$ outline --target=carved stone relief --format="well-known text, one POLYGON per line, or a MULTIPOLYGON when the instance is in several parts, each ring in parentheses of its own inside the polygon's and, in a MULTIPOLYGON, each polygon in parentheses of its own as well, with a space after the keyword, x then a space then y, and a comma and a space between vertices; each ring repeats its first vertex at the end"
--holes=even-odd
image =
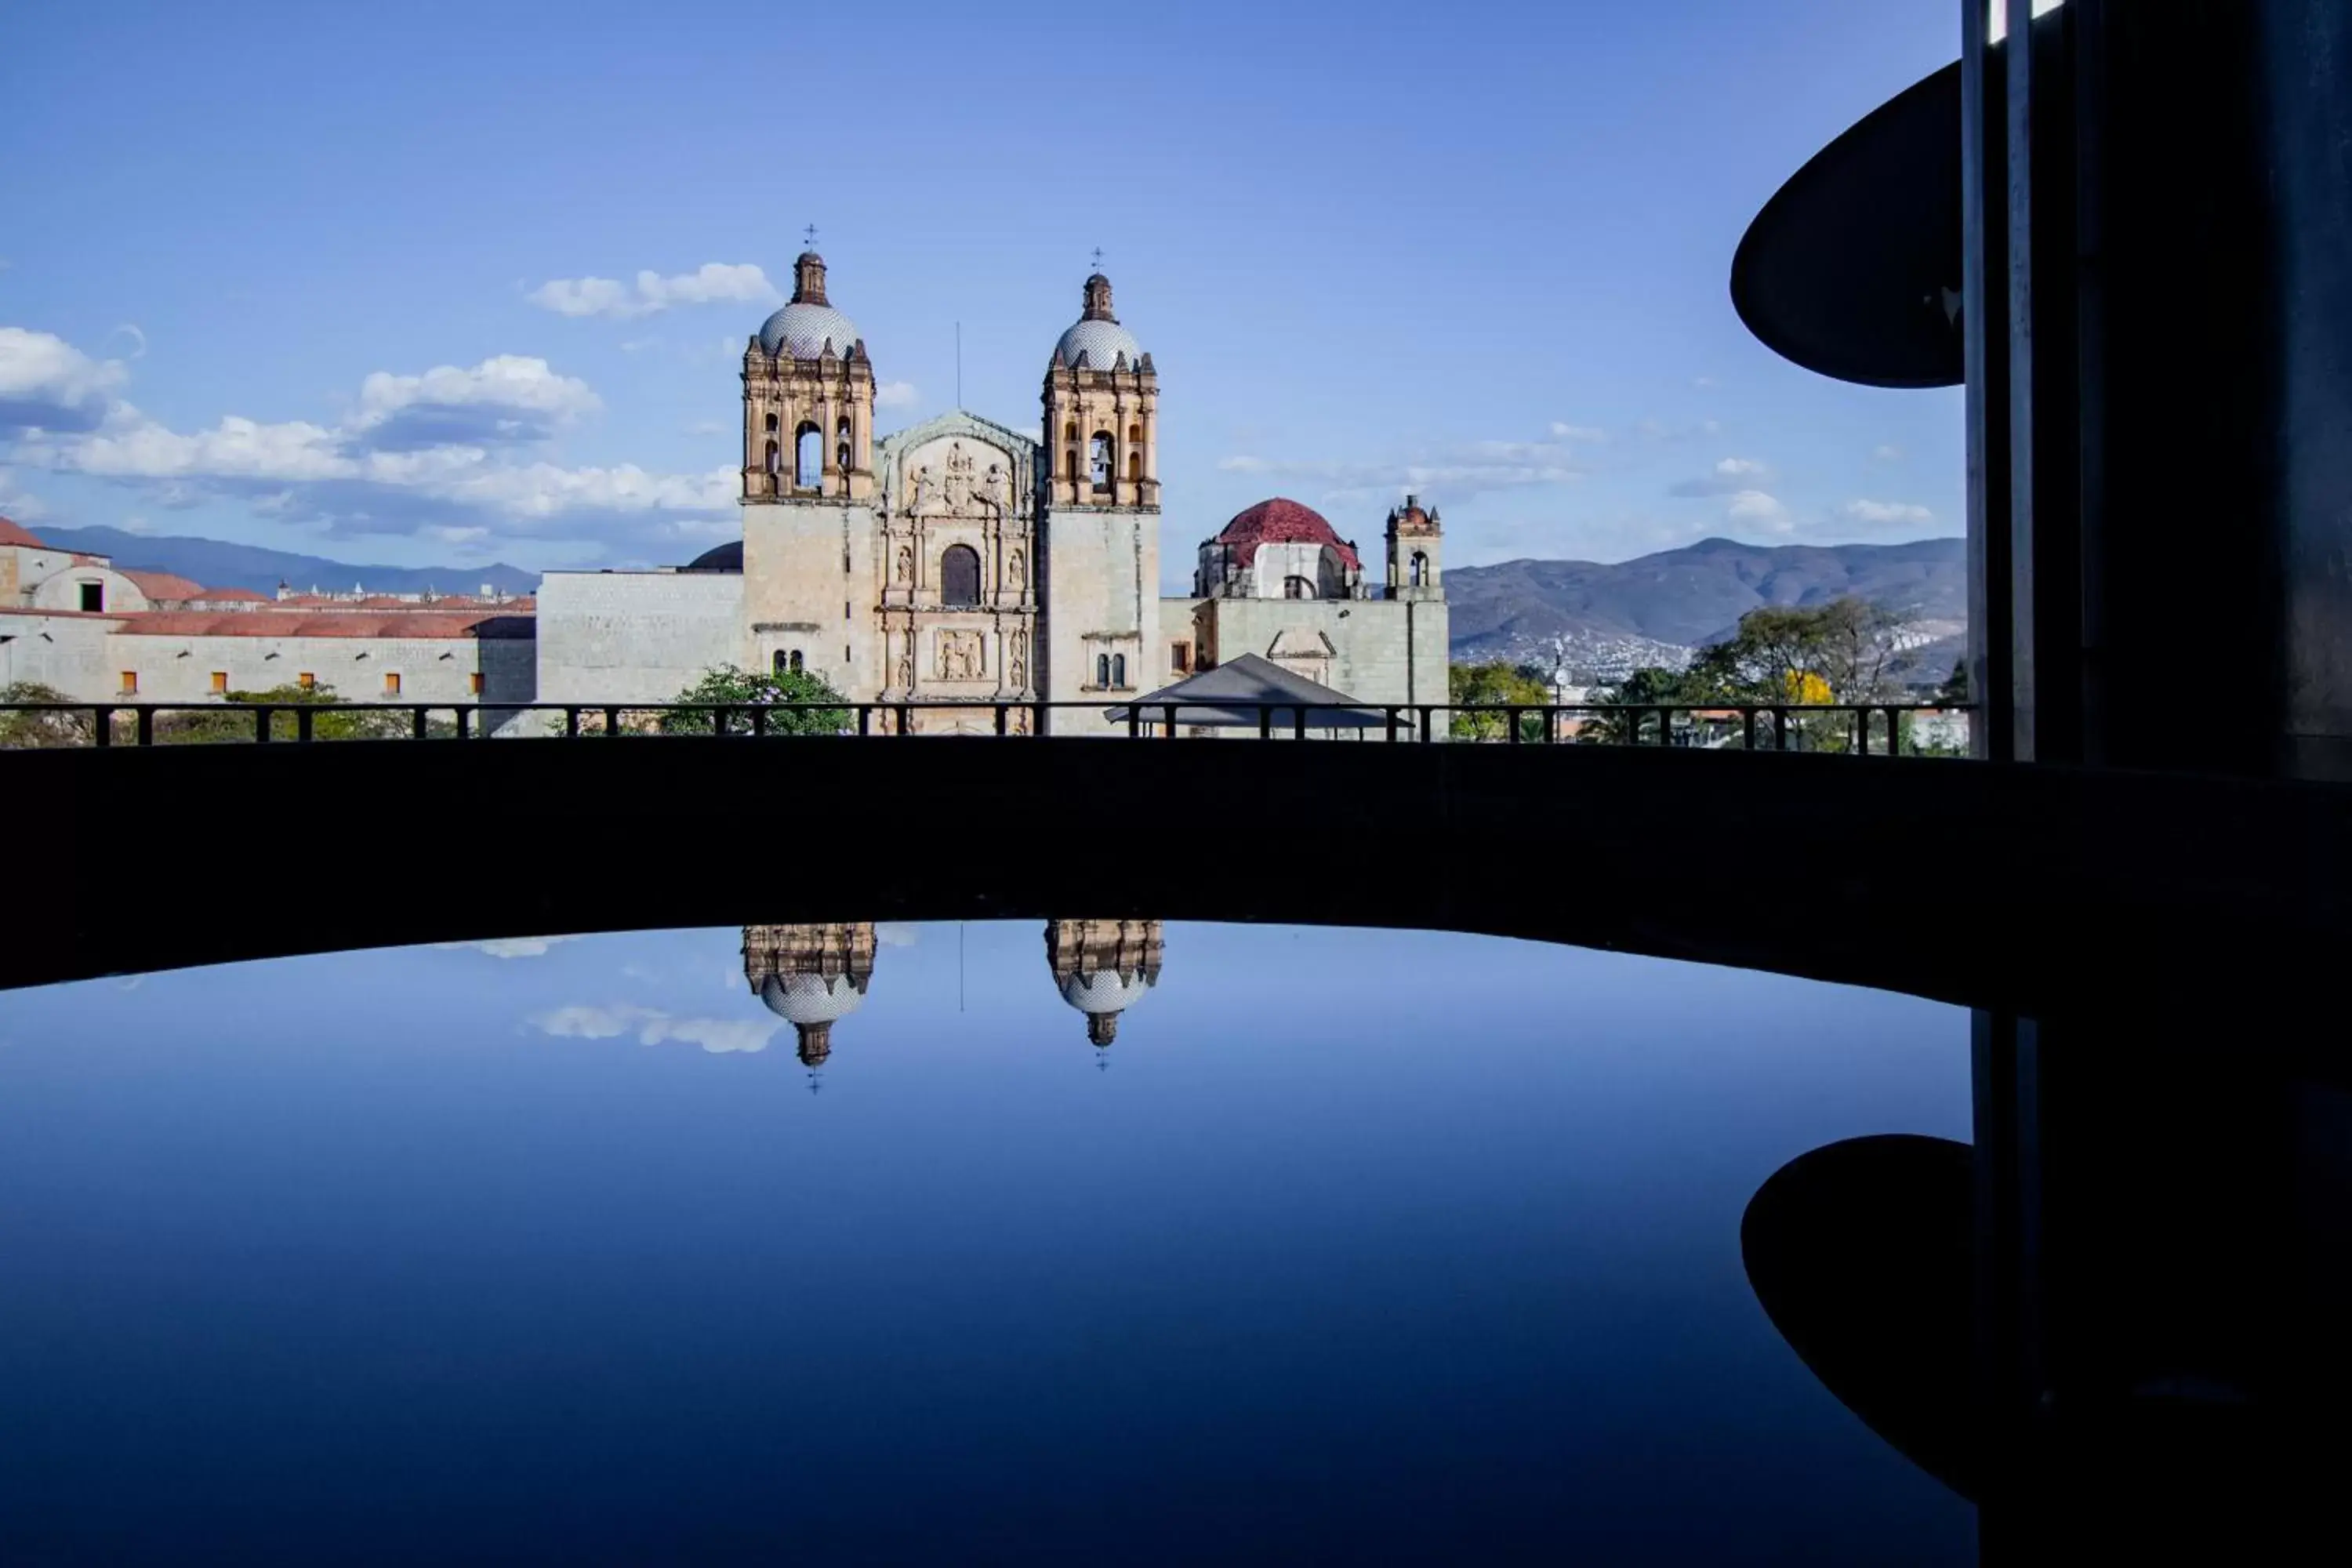
POLYGON ((980 679, 984 675, 984 651, 982 633, 975 630, 942 630, 938 637, 938 676, 941 680, 966 681, 980 679))
POLYGON ((1007 641, 1007 657, 1010 673, 1009 686, 1017 690, 1026 689, 1028 683, 1027 658, 1027 638, 1025 631, 1016 629, 1009 635, 1007 641))

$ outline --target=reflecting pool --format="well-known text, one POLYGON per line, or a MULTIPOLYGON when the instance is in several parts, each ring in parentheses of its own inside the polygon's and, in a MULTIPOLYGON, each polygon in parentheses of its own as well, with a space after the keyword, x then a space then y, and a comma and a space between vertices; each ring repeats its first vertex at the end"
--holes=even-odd
POLYGON ((1778 1167, 1823 1143, 1879 1132, 1969 1137, 1969 1016, 1889 994, 1545 945, 1437 932, 1072 921, 694 930, 359 952, 0 994, 0 1563, 1014 1563, 1660 1561, 1957 1563, 1973 1561, 1972 1510, 1841 1406, 1772 1329, 1741 1267, 1742 1209, 1778 1167))

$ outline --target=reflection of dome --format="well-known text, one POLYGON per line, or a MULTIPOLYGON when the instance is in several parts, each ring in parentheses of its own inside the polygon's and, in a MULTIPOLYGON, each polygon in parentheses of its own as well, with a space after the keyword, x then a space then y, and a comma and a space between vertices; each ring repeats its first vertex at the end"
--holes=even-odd
POLYGON ((699 556, 680 570, 686 571, 740 574, 743 568, 743 543, 739 540, 715 546, 699 556))
POLYGON ((1057 921, 1049 923, 1045 931, 1048 958, 1060 994, 1068 1005, 1086 1016, 1087 1038, 1097 1047, 1107 1047, 1115 1040, 1119 1016, 1157 984, 1162 951, 1161 922, 1155 921, 1057 921))
POLYGON ((1111 306, 1111 287, 1108 279, 1099 272, 1087 279, 1082 318, 1066 330, 1058 340, 1053 362, 1056 366, 1077 367, 1083 355, 1087 369, 1099 372, 1119 369, 1122 355, 1127 369, 1137 369, 1145 356, 1135 335, 1119 324, 1111 306))
POLYGON ((744 976, 769 1010, 795 1026, 800 1060, 814 1068, 829 1056, 831 1026, 862 1005, 873 968, 875 936, 871 922, 750 926, 743 930, 744 976))

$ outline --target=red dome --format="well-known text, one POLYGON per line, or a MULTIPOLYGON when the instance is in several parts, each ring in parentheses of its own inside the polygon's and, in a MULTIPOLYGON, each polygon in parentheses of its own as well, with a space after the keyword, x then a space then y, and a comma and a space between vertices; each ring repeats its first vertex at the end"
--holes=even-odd
POLYGON ((1339 538, 1326 519, 1307 506, 1281 497, 1259 502, 1236 515, 1218 536, 1220 542, 1234 546, 1234 557, 1236 566, 1246 567, 1253 562, 1257 545, 1263 542, 1318 544, 1333 548, 1350 569, 1361 570, 1355 548, 1339 538))

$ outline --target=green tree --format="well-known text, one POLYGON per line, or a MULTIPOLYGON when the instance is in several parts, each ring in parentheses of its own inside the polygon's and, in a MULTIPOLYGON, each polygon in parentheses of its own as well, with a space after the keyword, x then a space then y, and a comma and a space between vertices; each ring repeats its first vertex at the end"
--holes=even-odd
MULTIPOLYGON (((1448 669, 1449 700, 1456 710, 1450 718, 1450 733, 1457 739, 1502 740, 1507 736, 1507 715, 1495 712, 1463 712, 1461 708, 1517 705, 1539 710, 1552 702, 1551 689, 1533 671, 1497 661, 1474 665, 1451 665, 1448 669)), ((1519 715, 1520 740, 1540 742, 1544 737, 1544 718, 1540 711, 1519 715)))
MULTIPOLYGON (((39 749, 90 745, 94 740, 94 712, 86 710, 0 712, 0 749, 39 749)), ((61 691, 37 682, 17 681, 0 688, 0 704, 63 702, 68 700, 61 691)))
MULTIPOLYGON (((287 710, 273 712, 269 720, 272 741, 299 740, 301 723, 295 709, 310 710, 311 736, 316 741, 394 739, 413 733, 413 720, 408 712, 352 707, 327 684, 310 686, 285 685, 257 690, 231 690, 223 695, 226 704, 267 705, 287 710)), ((158 744, 248 742, 255 739, 256 722, 252 713, 205 704, 158 711, 153 721, 153 738, 158 744)), ((440 733, 454 733, 454 724, 445 721, 436 727, 440 733)))
MULTIPOLYGON (((715 709, 733 709, 727 718, 727 733, 746 735, 752 731, 751 708, 777 709, 779 705, 846 702, 846 699, 819 676, 801 669, 769 675, 745 670, 730 664, 706 670, 702 677, 671 700, 679 708, 702 710, 664 712, 658 723, 661 732, 674 734, 715 733, 715 709)), ((779 734, 834 734, 845 730, 852 721, 847 708, 784 708, 766 715, 766 732, 779 734)))
POLYGON ((1656 719, 1643 710, 1662 705, 1674 706, 1706 700, 1712 677, 1696 669, 1683 672, 1666 667, 1644 667, 1635 669, 1596 699, 1605 710, 1581 716, 1577 736, 1580 742, 1628 744, 1643 740, 1644 728, 1654 742, 1656 719))

